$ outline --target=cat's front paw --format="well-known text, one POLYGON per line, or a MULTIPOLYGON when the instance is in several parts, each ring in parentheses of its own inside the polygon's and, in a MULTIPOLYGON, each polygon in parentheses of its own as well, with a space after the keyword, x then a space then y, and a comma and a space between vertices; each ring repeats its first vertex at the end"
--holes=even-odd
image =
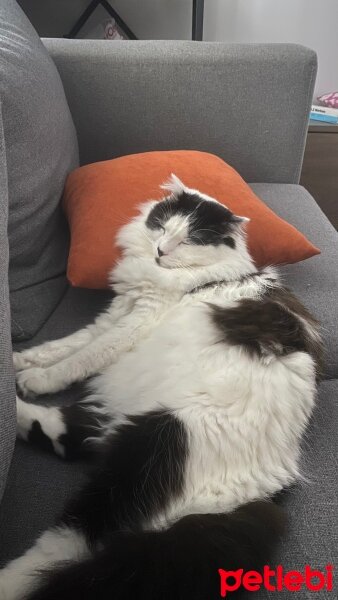
POLYGON ((53 354, 51 357, 51 352, 46 347, 38 349, 38 347, 25 350, 21 352, 13 352, 13 363, 16 371, 20 371, 28 369, 35 367, 45 367, 53 363, 53 354))
POLYGON ((20 371, 34 367, 37 364, 32 359, 33 357, 26 351, 22 351, 24 352, 13 352, 13 361, 14 367, 16 371, 20 371))
POLYGON ((35 395, 39 395, 57 392, 62 388, 59 383, 49 370, 37 367, 18 372, 16 378, 18 387, 24 396, 35 395))

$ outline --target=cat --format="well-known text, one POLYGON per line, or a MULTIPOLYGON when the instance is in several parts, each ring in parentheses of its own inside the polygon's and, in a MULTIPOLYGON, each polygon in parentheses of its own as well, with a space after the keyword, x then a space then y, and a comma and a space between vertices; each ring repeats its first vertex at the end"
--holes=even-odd
POLYGON ((71 600, 83 599, 212 600, 220 597, 218 569, 261 569, 284 528, 284 517, 273 497, 299 478, 300 443, 315 403, 317 377, 321 369, 322 349, 318 323, 280 281, 275 268, 257 269, 248 251, 246 239, 246 218, 234 214, 217 200, 184 185, 174 174, 164 187, 168 193, 163 200, 147 202, 140 207, 140 214, 120 230, 117 240, 123 257, 111 273, 111 285, 116 295, 108 309, 86 328, 67 337, 13 355, 18 386, 24 396, 54 393, 89 377, 87 396, 83 401, 61 408, 32 404, 18 397, 18 437, 48 447, 65 459, 93 453, 98 461, 85 488, 68 505, 56 525, 41 535, 34 546, 0 571, 0 600, 71 600))

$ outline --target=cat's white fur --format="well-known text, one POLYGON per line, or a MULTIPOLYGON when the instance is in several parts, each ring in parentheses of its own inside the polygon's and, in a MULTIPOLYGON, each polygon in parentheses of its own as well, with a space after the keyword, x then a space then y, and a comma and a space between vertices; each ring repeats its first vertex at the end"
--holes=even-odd
MULTIPOLYGON (((296 352, 278 357, 272 354, 259 358, 246 353, 241 347, 219 343, 219 332, 211 323, 208 302, 224 307, 233 307, 240 298, 259 298, 277 275, 272 269, 266 269, 264 276, 251 277, 240 284, 239 279, 257 270, 247 250, 242 224, 236 225, 236 251, 225 245, 213 247, 183 245, 186 225, 184 218, 173 221, 166 232, 150 232, 143 223, 155 203, 151 202, 141 206, 141 214, 119 232, 118 241, 123 250, 123 258, 113 271, 112 280, 119 295, 104 314, 99 316, 94 324, 62 340, 50 342, 14 355, 19 387, 26 393, 56 392, 79 380, 100 373, 91 384, 92 394, 100 399, 106 412, 115 417, 114 424, 122 422, 127 414, 137 414, 158 409, 168 409, 183 422, 188 433, 189 451, 184 493, 150 523, 150 527, 164 527, 186 514, 205 512, 225 512, 254 499, 266 498, 290 484, 298 475, 299 443, 313 407, 315 394, 315 370, 313 360, 306 352, 296 352), (189 293, 193 289, 216 280, 226 280, 226 285, 208 287, 189 293), (160 244, 165 252, 158 264, 154 261, 160 244)), ((33 548, 26 556, 11 565, 0 574, 1 600, 15 600, 21 597, 18 591, 12 593, 10 584, 16 571, 22 578, 35 561, 33 548)), ((176 178, 168 186, 174 195, 183 188, 176 178)), ((42 413, 39 420, 43 429, 47 424, 42 413)), ((55 423, 56 438, 59 430, 55 423)))
POLYGON ((10 562, 4 569, 0 571, 0 600, 20 600, 25 598, 27 594, 33 589, 37 578, 37 570, 50 567, 61 561, 78 560, 87 556, 90 554, 85 537, 82 533, 74 529, 66 527, 55 527, 44 532, 37 540, 32 548, 31 548, 20 557, 10 562))

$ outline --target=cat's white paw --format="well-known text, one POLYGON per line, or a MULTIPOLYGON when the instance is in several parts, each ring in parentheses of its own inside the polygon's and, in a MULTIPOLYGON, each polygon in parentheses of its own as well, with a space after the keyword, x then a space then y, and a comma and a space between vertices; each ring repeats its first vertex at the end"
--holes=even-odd
POLYGON ((60 390, 60 386, 49 370, 37 367, 35 367, 18 372, 16 378, 18 387, 24 396, 31 395, 38 395, 52 393, 60 390))
POLYGON ((1 582, 1 578, 0 581, 0 596, 1 600, 12 600, 12 598, 8 594, 5 588, 1 582))
MULTIPOLYGON (((26 370, 35 367, 45 367, 51 364, 53 357, 48 349, 43 349, 31 348, 33 349, 28 349, 21 352, 13 352, 13 360, 14 366, 16 371, 26 370)), ((57 359, 57 356, 54 358, 57 359)))
POLYGON ((19 600, 23 596, 19 592, 17 583, 15 583, 13 575, 8 576, 5 568, 0 573, 0 600, 19 600))
POLYGON ((0 572, 0 600, 24 600, 27 596, 33 589, 30 574, 28 577, 22 578, 16 569, 9 568, 5 567, 0 572))
POLYGON ((32 359, 33 357, 26 351, 22 351, 24 352, 14 352, 13 355, 13 362, 15 370, 18 371, 24 370, 30 368, 37 365, 36 364, 32 359))
POLYGON ((0 573, 0 598, 2 598, 4 600, 8 600, 5 587, 1 580, 1 571, 0 573))

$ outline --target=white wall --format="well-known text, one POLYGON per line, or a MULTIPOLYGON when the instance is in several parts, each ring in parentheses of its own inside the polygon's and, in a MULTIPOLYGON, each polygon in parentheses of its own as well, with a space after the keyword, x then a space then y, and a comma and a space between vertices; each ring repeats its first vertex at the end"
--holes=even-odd
MULTIPOLYGON (((236 42, 291 42, 304 44, 316 50, 319 60, 319 68, 316 87, 316 95, 329 91, 338 90, 338 0, 205 0, 204 39, 209 40, 236 42)), ((191 20, 192 0, 111 0, 113 6, 117 8, 140 38, 189 38, 191 34, 191 20)))
POLYGON ((319 69, 317 78, 316 93, 320 94, 329 91, 338 90, 338 0, 206 0, 205 29, 205 39, 237 41, 242 42, 291 42, 304 44, 317 51, 319 62, 319 69))

